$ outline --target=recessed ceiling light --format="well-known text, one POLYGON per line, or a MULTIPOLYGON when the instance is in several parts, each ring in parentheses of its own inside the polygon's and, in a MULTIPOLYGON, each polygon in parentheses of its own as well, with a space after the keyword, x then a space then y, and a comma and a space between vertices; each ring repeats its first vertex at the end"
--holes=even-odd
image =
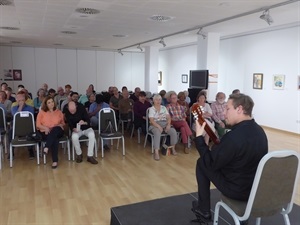
POLYGON ((72 31, 61 31, 61 33, 68 34, 76 34, 78 32, 72 31))
POLYGON ((111 36, 119 38, 125 38, 129 36, 127 35, 120 34, 116 34, 111 36))
POLYGON ((1 5, 4 6, 13 5, 13 2, 8 0, 0 0, 0 7, 1 5))
POLYGON ((154 15, 152 16, 148 19, 155 21, 161 22, 165 22, 170 20, 174 18, 174 17, 159 15, 154 15))
POLYGON ((0 27, 0 29, 7 30, 20 30, 20 28, 16 27, 0 27))
POLYGON ((78 8, 77 7, 76 12, 83 14, 86 14, 90 15, 95 14, 99 14, 100 12, 99 10, 91 8, 78 8))

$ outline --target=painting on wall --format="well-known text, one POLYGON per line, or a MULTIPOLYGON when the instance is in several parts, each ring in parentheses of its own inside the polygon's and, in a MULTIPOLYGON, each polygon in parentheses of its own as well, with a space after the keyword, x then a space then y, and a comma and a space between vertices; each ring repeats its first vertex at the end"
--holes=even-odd
POLYGON ((13 80, 16 80, 21 81, 22 79, 22 70, 17 69, 15 70, 14 68, 13 73, 13 80))
POLYGON ((158 74, 158 86, 162 86, 162 71, 159 71, 158 74))
POLYGON ((188 75, 186 74, 182 74, 182 83, 188 83, 188 75))
POLYGON ((254 73, 253 76, 253 89, 262 89, 263 87, 263 74, 261 73, 254 73))
POLYGON ((285 75, 273 75, 273 89, 279 90, 283 90, 284 89, 285 81, 285 75))
POLYGON ((3 74, 3 76, 4 80, 9 81, 9 80, 13 80, 13 75, 12 70, 6 69, 4 69, 3 74))
POLYGON ((298 90, 300 90, 300 76, 299 74, 297 84, 298 90))

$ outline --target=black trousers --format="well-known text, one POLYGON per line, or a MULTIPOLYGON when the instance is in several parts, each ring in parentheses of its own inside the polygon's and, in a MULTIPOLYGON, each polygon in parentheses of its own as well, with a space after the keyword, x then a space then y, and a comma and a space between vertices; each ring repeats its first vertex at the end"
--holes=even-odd
POLYGON ((64 130, 59 126, 55 127, 53 127, 48 135, 47 135, 43 132, 41 132, 42 136, 42 139, 46 142, 45 147, 51 149, 52 155, 52 161, 54 162, 58 162, 58 156, 59 138, 61 138, 64 134, 64 130))
POLYGON ((201 211, 205 212, 209 212, 211 208, 210 197, 210 182, 212 182, 221 193, 226 196, 233 199, 246 201, 248 199, 245 199, 245 195, 242 193, 235 192, 230 189, 230 185, 225 180, 225 178, 223 174, 219 171, 214 171, 206 167, 203 159, 199 158, 197 162, 196 169, 196 175, 198 187, 198 204, 201 211))

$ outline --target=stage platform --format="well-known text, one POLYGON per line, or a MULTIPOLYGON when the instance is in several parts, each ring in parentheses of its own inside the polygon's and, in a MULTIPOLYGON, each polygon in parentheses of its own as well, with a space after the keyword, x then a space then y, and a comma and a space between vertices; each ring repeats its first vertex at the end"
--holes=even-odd
MULTIPOLYGON (((192 201, 197 200, 197 193, 187 194, 169 197, 148 201, 111 208, 111 221, 110 225, 198 225, 199 223, 191 222, 195 217, 191 210, 192 201)), ((284 224, 283 218, 280 214, 266 218, 262 218, 261 225, 280 225, 284 224)), ((300 208, 298 205, 294 205, 293 209, 289 216, 290 218, 291 225, 296 225, 300 224, 300 208)), ((221 218, 219 218, 219 225, 225 225, 234 224, 232 218, 222 209, 220 213, 221 218)), ((212 190, 211 198, 212 214, 216 203, 220 198, 220 193, 216 190, 212 190)), ((255 219, 250 218, 249 225, 255 224, 255 219)))

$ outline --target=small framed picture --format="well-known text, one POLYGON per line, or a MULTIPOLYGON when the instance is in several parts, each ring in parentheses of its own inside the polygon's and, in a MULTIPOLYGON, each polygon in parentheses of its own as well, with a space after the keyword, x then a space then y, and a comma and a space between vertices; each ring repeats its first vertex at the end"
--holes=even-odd
POLYGON ((253 89, 262 89, 263 87, 263 74, 261 73, 254 73, 253 76, 253 89))
POLYGON ((159 71, 158 74, 158 86, 162 86, 162 71, 159 71))
POLYGON ((300 75, 298 76, 297 85, 297 89, 300 90, 300 75))
POLYGON ((273 89, 279 90, 283 90, 284 89, 285 81, 285 75, 273 75, 273 89))
POLYGON ((188 75, 186 74, 182 74, 182 83, 188 83, 188 75))

